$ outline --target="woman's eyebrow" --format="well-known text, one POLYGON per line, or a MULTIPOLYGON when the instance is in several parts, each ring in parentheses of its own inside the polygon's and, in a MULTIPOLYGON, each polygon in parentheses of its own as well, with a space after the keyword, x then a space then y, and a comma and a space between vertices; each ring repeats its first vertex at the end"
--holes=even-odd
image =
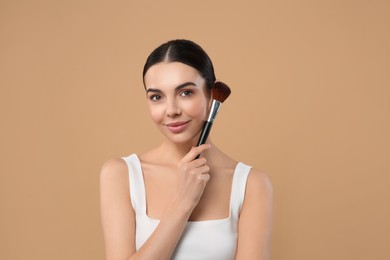
MULTIPOLYGON (((188 86, 196 86, 194 87, 198 86, 193 82, 186 82, 184 83, 183 83, 179 85, 175 88, 175 91, 177 91, 188 86)), ((152 92, 159 93, 163 92, 160 89, 150 88, 146 90, 147 93, 152 92)))
POLYGON ((146 93, 152 92, 161 93, 162 91, 158 89, 157 89, 150 88, 146 90, 146 93))
POLYGON ((174 89, 177 91, 188 86, 196 86, 194 87, 198 86, 193 82, 186 82, 182 84, 181 84, 174 89))

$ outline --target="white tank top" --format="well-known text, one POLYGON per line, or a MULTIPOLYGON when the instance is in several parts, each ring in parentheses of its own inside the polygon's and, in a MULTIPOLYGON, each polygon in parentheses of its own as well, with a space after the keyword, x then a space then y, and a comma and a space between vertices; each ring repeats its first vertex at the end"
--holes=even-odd
MULTIPOLYGON (((237 230, 238 220, 245 194, 247 177, 251 167, 239 162, 234 171, 231 191, 230 204, 230 213, 228 218, 202 221, 188 221, 171 259, 180 260, 190 260, 194 259, 209 260, 227 260, 235 258, 237 241, 237 230)), ((146 201, 144 180, 140 161, 136 154, 132 154, 127 157, 122 157, 127 163, 129 171, 130 192, 131 202, 136 214, 136 249, 138 250, 145 242, 154 231, 159 224, 159 220, 148 217, 146 213, 146 201)))

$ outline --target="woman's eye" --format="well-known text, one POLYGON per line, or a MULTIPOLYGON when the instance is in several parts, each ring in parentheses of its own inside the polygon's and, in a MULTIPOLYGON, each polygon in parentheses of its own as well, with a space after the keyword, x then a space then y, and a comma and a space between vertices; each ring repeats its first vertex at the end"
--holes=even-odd
POLYGON ((190 90, 185 90, 181 92, 180 95, 183 96, 188 96, 193 94, 194 93, 190 90))
POLYGON ((156 101, 157 101, 161 99, 161 96, 157 95, 153 95, 149 97, 151 99, 149 100, 156 101))

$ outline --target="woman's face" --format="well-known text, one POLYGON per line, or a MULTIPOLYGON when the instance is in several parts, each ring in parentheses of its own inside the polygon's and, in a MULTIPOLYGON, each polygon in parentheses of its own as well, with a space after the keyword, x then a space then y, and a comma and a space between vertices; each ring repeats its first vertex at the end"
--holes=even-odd
POLYGON ((196 142, 199 133, 207 116, 211 100, 209 91, 206 88, 204 79, 197 70, 185 64, 178 62, 164 62, 153 65, 149 68, 144 77, 149 109, 151 117, 154 122, 163 134, 170 140, 176 143, 192 142, 196 142))

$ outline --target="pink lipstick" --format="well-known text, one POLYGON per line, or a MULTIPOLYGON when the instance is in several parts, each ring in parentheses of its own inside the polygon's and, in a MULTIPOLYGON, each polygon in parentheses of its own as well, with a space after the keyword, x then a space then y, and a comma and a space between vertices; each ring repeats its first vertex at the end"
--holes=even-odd
POLYGON ((190 121, 185 121, 187 122, 174 122, 166 124, 165 124, 170 131, 174 133, 178 133, 182 132, 187 129, 188 126, 190 121))

